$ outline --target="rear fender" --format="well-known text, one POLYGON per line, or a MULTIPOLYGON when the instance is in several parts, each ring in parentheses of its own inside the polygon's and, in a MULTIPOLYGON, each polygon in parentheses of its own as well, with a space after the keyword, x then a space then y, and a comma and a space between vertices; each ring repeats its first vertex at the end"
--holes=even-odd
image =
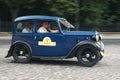
POLYGON ((14 45, 11 45, 7 55, 4 57, 7 58, 11 56, 12 56, 13 51, 16 46, 19 45, 24 45, 28 46, 32 54, 32 50, 29 44, 23 41, 16 41, 16 42, 12 44, 14 45))

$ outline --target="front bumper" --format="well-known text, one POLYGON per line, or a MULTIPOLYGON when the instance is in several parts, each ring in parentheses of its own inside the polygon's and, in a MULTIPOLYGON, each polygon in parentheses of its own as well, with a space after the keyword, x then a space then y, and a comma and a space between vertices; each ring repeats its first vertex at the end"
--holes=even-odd
POLYGON ((104 43, 101 41, 97 41, 99 42, 96 42, 97 47, 99 48, 100 52, 101 55, 104 56, 104 43))

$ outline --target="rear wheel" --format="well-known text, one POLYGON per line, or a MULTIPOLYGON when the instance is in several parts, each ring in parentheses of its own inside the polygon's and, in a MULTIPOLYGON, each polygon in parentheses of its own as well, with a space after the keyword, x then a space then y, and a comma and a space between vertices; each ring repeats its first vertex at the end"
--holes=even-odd
POLYGON ((99 60, 100 58, 100 54, 98 50, 94 47, 90 45, 85 45, 81 47, 80 47, 79 51, 78 49, 77 57, 79 64, 83 66, 91 67, 95 65, 99 60))
POLYGON ((30 61, 31 59, 31 52, 28 46, 21 44, 17 44, 13 50, 13 57, 16 62, 22 63, 26 63, 30 61))

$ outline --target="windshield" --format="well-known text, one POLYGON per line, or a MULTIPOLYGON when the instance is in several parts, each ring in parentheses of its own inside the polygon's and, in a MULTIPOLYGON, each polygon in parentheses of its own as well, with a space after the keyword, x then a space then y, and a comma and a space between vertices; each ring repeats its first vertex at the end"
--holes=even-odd
POLYGON ((66 20, 65 19, 62 19, 61 18, 60 23, 62 30, 66 30, 73 29, 76 28, 66 20))

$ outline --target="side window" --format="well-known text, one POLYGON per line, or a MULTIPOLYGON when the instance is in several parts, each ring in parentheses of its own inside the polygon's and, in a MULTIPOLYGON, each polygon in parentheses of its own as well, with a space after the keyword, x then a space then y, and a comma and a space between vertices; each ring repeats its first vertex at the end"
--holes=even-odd
POLYGON ((58 26, 56 22, 50 22, 50 28, 53 30, 58 30, 58 26))
POLYGON ((67 30, 67 27, 65 26, 61 23, 60 23, 62 30, 67 30))
POLYGON ((16 32, 21 33, 32 33, 33 31, 33 22, 31 21, 25 21, 23 22, 18 22, 16 26, 17 26, 17 28, 16 32))
POLYGON ((46 20, 42 21, 44 20, 39 20, 37 24, 37 32, 40 33, 57 33, 59 31, 58 28, 57 22, 53 21, 46 21, 48 20, 44 21, 46 20))
POLYGON ((23 23, 19 22, 21 23, 17 23, 17 32, 22 32, 23 28, 23 23))

